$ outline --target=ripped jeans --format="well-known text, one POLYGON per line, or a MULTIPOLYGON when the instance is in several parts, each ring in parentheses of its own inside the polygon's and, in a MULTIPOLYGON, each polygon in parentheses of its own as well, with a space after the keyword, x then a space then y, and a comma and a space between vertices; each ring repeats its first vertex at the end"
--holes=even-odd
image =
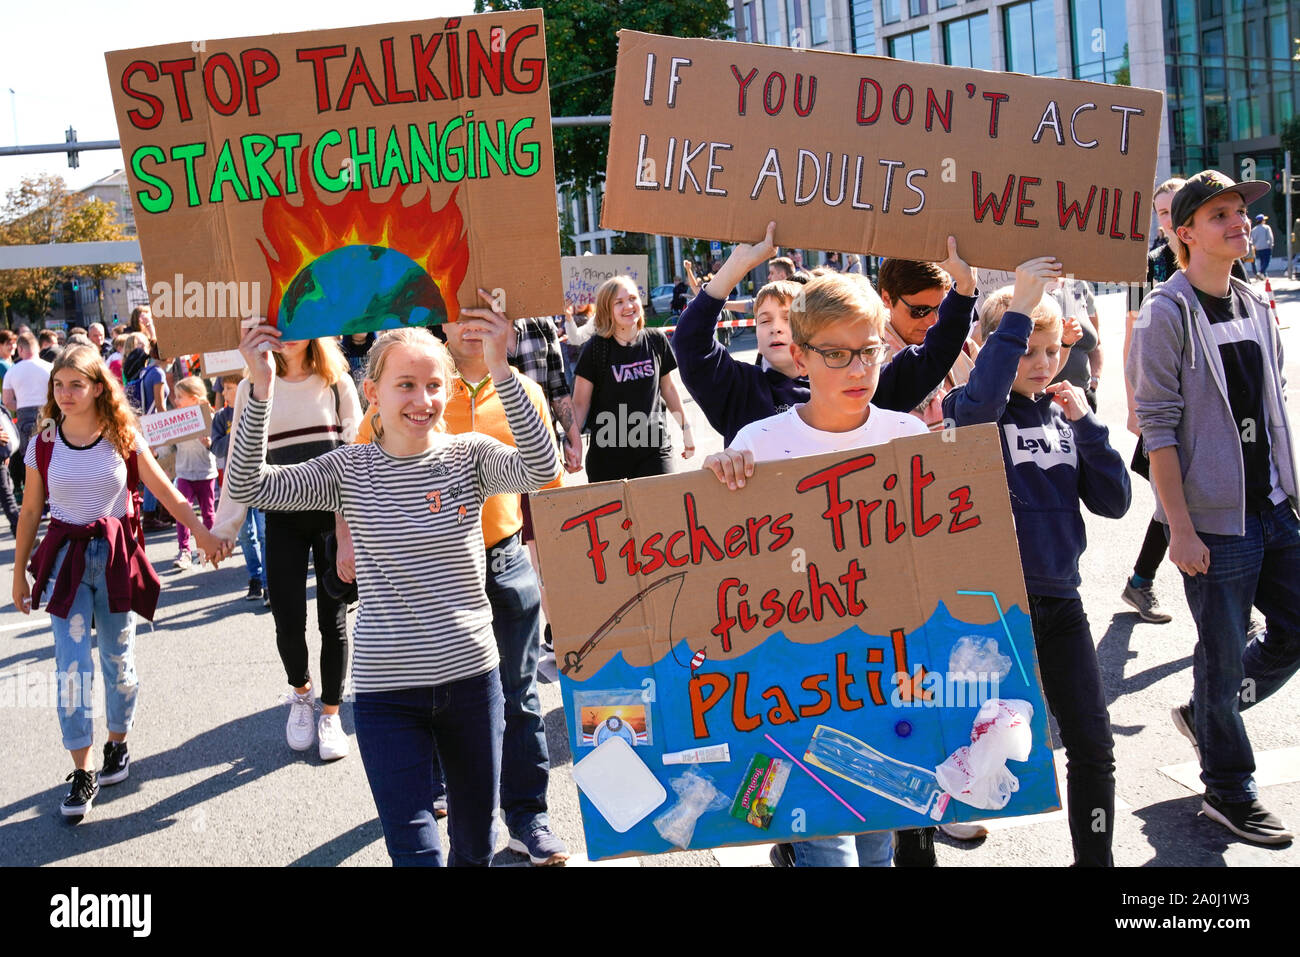
MULTIPOLYGON (((51 615, 58 694, 56 704, 64 747, 71 751, 91 746, 93 742, 93 666, 90 635, 93 616, 104 683, 108 731, 125 733, 130 730, 137 701, 138 681, 134 661, 135 613, 110 611, 106 578, 108 542, 103 538, 87 541, 84 573, 66 619, 51 615)), ((55 562, 43 600, 47 602, 67 553, 66 544, 55 562)))

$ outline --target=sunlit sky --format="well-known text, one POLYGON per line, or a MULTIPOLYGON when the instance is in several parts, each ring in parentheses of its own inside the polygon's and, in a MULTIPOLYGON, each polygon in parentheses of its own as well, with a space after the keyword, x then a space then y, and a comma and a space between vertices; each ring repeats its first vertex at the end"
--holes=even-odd
MULTIPOLYGON (((191 5, 168 0, 5 0, 0 7, 0 145, 63 143, 67 127, 74 126, 81 141, 118 139, 104 57, 106 51, 160 44, 436 18, 473 12, 473 0, 313 0, 311 4, 270 0, 223 0, 210 6, 191 5)), ((57 172, 74 188, 80 188, 125 166, 120 151, 82 152, 79 169, 69 169, 64 153, 0 158, 0 193, 17 184, 22 177, 57 172)))

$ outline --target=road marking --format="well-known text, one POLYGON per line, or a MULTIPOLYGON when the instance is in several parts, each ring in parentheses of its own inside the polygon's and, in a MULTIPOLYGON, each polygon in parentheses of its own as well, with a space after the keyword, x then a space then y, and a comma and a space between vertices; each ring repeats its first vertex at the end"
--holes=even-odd
POLYGON ((711 852, 721 867, 747 867, 770 866, 770 851, 774 845, 770 843, 751 845, 713 848, 711 852))
POLYGON ((42 629, 48 627, 48 616, 35 621, 21 622, 14 624, 0 626, 0 632, 29 629, 42 629))
MULTIPOLYGON (((1300 747, 1285 748, 1254 752, 1256 767, 1254 778, 1257 787, 1266 787, 1300 781, 1300 747)), ((1200 779, 1200 764, 1196 761, 1159 768, 1160 772, 1196 794, 1204 793, 1204 786, 1200 779)))

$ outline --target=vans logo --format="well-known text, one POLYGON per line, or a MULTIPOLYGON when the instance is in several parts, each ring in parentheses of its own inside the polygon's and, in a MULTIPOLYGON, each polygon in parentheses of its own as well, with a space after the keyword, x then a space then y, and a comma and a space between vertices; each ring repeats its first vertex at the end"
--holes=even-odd
POLYGON ((611 367, 615 382, 621 383, 639 379, 654 378, 654 359, 646 359, 635 362, 611 367))
POLYGON ((1023 429, 1007 423, 1004 427, 1007 448, 1013 466, 1032 462, 1045 470, 1060 465, 1066 465, 1073 468, 1078 465, 1072 430, 1048 426, 1023 429))

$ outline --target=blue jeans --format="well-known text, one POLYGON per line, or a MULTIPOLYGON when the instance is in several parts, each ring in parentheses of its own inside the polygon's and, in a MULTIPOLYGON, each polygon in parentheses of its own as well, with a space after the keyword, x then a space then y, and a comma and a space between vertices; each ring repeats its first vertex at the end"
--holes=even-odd
POLYGON ((1253 777, 1255 763, 1240 711, 1274 693, 1300 668, 1300 521, 1287 501, 1268 511, 1246 515, 1243 537, 1197 533, 1210 552, 1209 572, 1195 576, 1183 576, 1188 604, 1197 625, 1198 639, 1193 656, 1194 729, 1201 754, 1202 778, 1207 792, 1226 802, 1248 801, 1259 796, 1253 777), (1264 637, 1246 642, 1252 604, 1265 616, 1266 630, 1264 637))
MULTIPOLYGON (((137 702, 138 679, 134 663, 135 614, 130 611, 113 613, 109 608, 106 569, 109 545, 105 539, 91 539, 86 546, 85 570, 66 618, 51 616, 59 691, 57 710, 64 746, 70 751, 90 747, 93 741, 93 667, 90 632, 93 618, 104 682, 108 731, 126 733, 130 731, 137 702)), ((70 546, 65 545, 55 562, 43 600, 47 602, 70 546)))
POLYGON ((547 798, 549 755, 537 684, 537 669, 540 650, 540 588, 526 549, 517 535, 486 551, 486 590, 493 613, 493 628, 500 658, 501 684, 505 702, 504 739, 502 745, 500 803, 510 834, 522 836, 538 825, 549 825, 547 798))
POLYGON ((828 838, 800 841, 792 843, 796 867, 890 867, 893 855, 893 831, 882 831, 852 835, 844 835, 828 838))
POLYGON ((498 670, 441 685, 356 694, 353 711, 358 743, 391 860, 395 866, 443 866, 443 853, 433 811, 436 757, 440 755, 448 791, 450 866, 489 866, 493 855, 493 824, 500 776, 503 706, 498 670))
POLYGON ((265 514, 259 509, 249 508, 244 522, 239 529, 238 543, 241 547, 250 579, 258 579, 265 589, 266 581, 266 572, 263 559, 266 541, 265 514))

